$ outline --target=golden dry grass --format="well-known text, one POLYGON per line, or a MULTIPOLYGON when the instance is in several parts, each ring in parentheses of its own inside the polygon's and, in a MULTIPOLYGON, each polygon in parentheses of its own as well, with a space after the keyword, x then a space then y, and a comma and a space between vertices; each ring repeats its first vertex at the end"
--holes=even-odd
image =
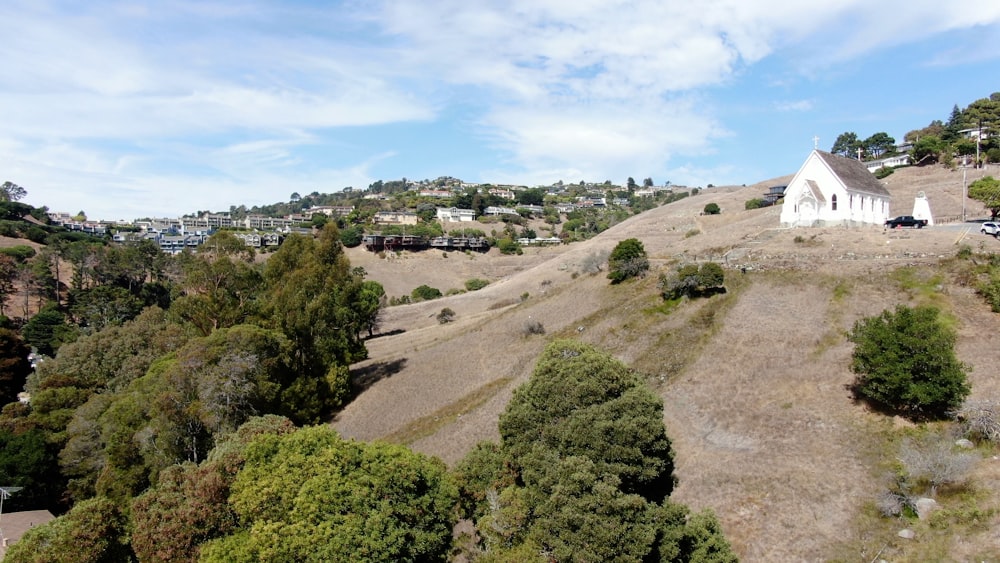
MULTIPOLYGON (((608 351, 643 373, 665 401, 665 424, 676 449, 679 484, 674 498, 697 509, 713 508, 743 561, 871 559, 880 540, 888 552, 905 553, 886 529, 874 536, 861 525, 865 506, 884 485, 879 472, 887 420, 851 400, 850 345, 844 336, 856 320, 901 303, 932 301, 956 319, 959 357, 973 368, 970 377, 975 396, 1000 396, 1000 384, 991 376, 999 352, 990 342, 1000 323, 973 291, 948 276, 929 282, 922 275, 953 255, 962 244, 991 251, 996 239, 941 226, 919 231, 884 231, 880 228, 778 229, 778 208, 744 211, 743 204, 777 180, 748 187, 719 188, 634 217, 586 243, 529 251, 524 256, 409 254, 392 261, 363 256, 356 262, 398 296, 425 282, 445 291, 474 276, 492 280, 484 290, 387 310, 382 330, 404 331, 368 342, 371 358, 357 369, 388 362, 398 369, 373 384, 339 414, 333 424, 345 435, 362 439, 392 438, 453 464, 479 440, 497 438, 496 423, 514 388, 527 379, 545 342, 554 337, 575 337, 608 351), (727 265, 729 293, 666 310, 656 288, 656 276, 685 261, 714 259, 727 265), (578 273, 588 254, 609 251, 619 240, 639 237, 651 257, 652 273, 644 279, 611 286, 603 276, 578 273), (523 328, 529 318, 544 323, 546 335, 525 336, 523 328), (457 321, 440 326, 433 317, 445 306, 457 312, 457 321), (719 217, 699 215, 706 202, 717 202, 724 211, 719 217), (916 282, 892 273, 910 265, 916 282)), ((917 191, 926 191, 936 216, 961 215, 961 183, 947 170, 898 170, 889 186, 898 201, 911 201, 917 191)), ((981 533, 970 547, 955 553, 981 554, 996 537, 981 533)), ((998 471, 984 468, 984 483, 997 483, 998 471)), ((907 213, 906 203, 894 203, 899 214, 907 213)), ((984 212, 969 205, 970 217, 984 212)))

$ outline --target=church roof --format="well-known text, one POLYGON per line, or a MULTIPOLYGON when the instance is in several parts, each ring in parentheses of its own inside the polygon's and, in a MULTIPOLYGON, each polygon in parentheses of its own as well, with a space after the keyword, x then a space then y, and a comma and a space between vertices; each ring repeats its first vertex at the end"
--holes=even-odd
POLYGON ((890 193, 874 176, 861 161, 836 155, 818 150, 814 150, 822 160, 834 173, 848 189, 884 196, 891 197, 890 193))

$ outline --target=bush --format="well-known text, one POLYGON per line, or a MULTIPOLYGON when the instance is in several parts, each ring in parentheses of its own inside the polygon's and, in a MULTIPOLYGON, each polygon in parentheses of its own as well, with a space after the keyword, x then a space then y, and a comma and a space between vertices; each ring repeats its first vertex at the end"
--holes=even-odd
POLYGON ((19 262, 23 262, 35 256, 36 252, 32 247, 25 245, 18 245, 0 249, 0 254, 8 256, 19 262))
POLYGON ((359 246, 361 244, 363 237, 363 230, 360 226, 352 225, 340 230, 340 239, 342 244, 346 247, 351 248, 359 246))
POLYGON ((939 486, 964 483, 979 458, 974 454, 966 452, 956 451, 951 439, 931 436, 918 440, 906 439, 901 446, 898 458, 904 469, 909 486, 924 485, 929 487, 931 496, 935 495, 939 486))
POLYGON ((721 214, 721 208, 715 203, 707 203, 703 210, 704 214, 709 215, 721 214))
POLYGON ((436 317, 437 321, 441 324, 446 324, 454 321, 456 314, 452 309, 446 307, 442 309, 436 317))
POLYGON ((699 297, 712 295, 725 292, 724 283, 724 271, 719 264, 712 262, 707 262, 700 267, 694 264, 685 265, 680 267, 675 275, 671 277, 661 275, 659 284, 664 299, 671 300, 683 297, 699 297))
POLYGON ((612 280, 612 284, 619 283, 629 278, 642 276, 649 268, 649 262, 642 243, 638 239, 630 238, 619 242, 610 254, 608 261, 609 269, 608 278, 612 280))
POLYGON ((390 298, 389 303, 390 306, 409 304, 412 302, 410 296, 406 295, 398 297, 394 296, 390 298))
POLYGON ((411 295, 414 302, 437 299, 443 296, 439 289, 433 288, 425 284, 418 287, 412 290, 411 295))
POLYGON ((545 334, 545 330, 543 325, 539 320, 530 319, 524 323, 523 331, 525 335, 538 335, 545 334))
POLYGON ((894 172, 894 169, 889 167, 884 166, 877 169, 874 173, 875 179, 882 179, 890 175, 894 172))
POLYGON ((498 241, 497 246, 502 254, 515 254, 519 255, 523 253, 521 246, 517 242, 510 238, 503 238, 498 241))
POLYGON ((964 435, 974 440, 985 440, 996 443, 1000 441, 1000 403, 992 400, 979 400, 977 401, 967 401, 953 413, 961 428, 964 435))
POLYGON ((484 279, 478 278, 472 278, 464 282, 465 288, 469 291, 476 291, 485 287, 489 285, 489 281, 484 279))
POLYGON ((605 250, 604 252, 593 252, 587 255, 581 262, 581 269, 584 273, 595 274, 601 271, 604 263, 608 261, 608 254, 605 250))
POLYGON ((751 210, 766 207, 767 203, 761 198, 753 198, 745 202, 745 210, 751 210))
POLYGON ((885 311, 879 316, 861 319, 854 326, 848 338, 855 344, 851 368, 858 376, 855 382, 855 393, 879 405, 897 411, 912 418, 941 418, 960 405, 970 391, 965 375, 965 367, 955 356, 954 348, 956 337, 955 332, 940 321, 938 309, 928 306, 912 308, 900 305, 893 311, 885 311))

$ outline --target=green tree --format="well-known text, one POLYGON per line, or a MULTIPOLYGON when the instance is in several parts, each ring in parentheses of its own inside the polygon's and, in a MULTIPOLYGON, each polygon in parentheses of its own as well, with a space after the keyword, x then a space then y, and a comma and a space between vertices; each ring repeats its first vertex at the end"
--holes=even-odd
POLYGON ((169 467, 159 475, 158 483, 133 501, 132 510, 134 527, 130 542, 141 562, 198 561, 201 543, 232 533, 238 523, 236 514, 228 503, 230 488, 238 472, 246 462, 245 449, 255 438, 263 434, 282 435, 294 431, 294 427, 288 419, 273 415, 251 418, 235 432, 222 437, 207 459, 199 465, 188 463, 169 467))
POLYGON ((229 502, 239 517, 240 528, 232 534, 201 546, 201 559, 206 562, 223 561, 447 561, 458 492, 443 463, 412 452, 401 446, 377 442, 369 444, 341 439, 331 428, 323 426, 302 429, 286 436, 261 435, 247 447, 246 462, 233 483, 229 502))
POLYGON ((649 268, 648 258, 642 242, 634 238, 621 240, 612 251, 608 258, 609 270, 608 277, 614 283, 619 283, 629 278, 642 276, 649 268))
POLYGON ((853 132, 844 132, 837 137, 831 149, 830 153, 848 157, 856 157, 857 149, 861 147, 861 143, 858 138, 857 134, 853 132))
POLYGON ((424 284, 413 289, 411 293, 411 296, 414 302, 437 299, 443 296, 440 290, 424 284))
POLYGON ((635 373, 619 361, 582 343, 560 340, 549 345, 540 357, 530 381, 516 391, 499 423, 503 444, 522 465, 525 479, 544 471, 545 461, 530 456, 539 445, 561 456, 582 455, 594 461, 600 474, 614 474, 621 482, 620 489, 658 502, 670 494, 673 486, 673 454, 662 423, 662 402, 645 387, 635 373))
POLYGON ((922 137, 914 143, 914 147, 911 152, 911 157, 916 165, 934 163, 938 161, 942 152, 946 150, 947 146, 941 138, 933 135, 927 135, 922 137))
POLYGON ((15 495, 5 501, 4 508, 7 512, 25 509, 52 508, 60 507, 64 479, 60 476, 56 448, 48 441, 46 432, 38 428, 28 428, 15 431, 0 429, 0 481, 6 486, 18 486, 24 488, 15 495))
POLYGON ((79 503, 67 513, 48 523, 29 529, 19 541, 8 548, 4 561, 10 563, 34 563, 42 561, 57 561, 67 563, 113 563, 132 560, 134 556, 128 544, 128 518, 110 499, 96 498, 79 503))
POLYGON ((53 357, 62 344, 73 340, 75 334, 72 328, 66 324, 65 316, 57 310, 50 308, 41 310, 27 322, 22 331, 25 340, 41 354, 53 357))
POLYGON ((706 204, 702 212, 707 215, 713 215, 721 213, 721 209, 717 203, 713 202, 706 204))
POLYGON ((22 187, 9 181, 5 181, 0 187, 0 201, 16 202, 22 199, 27 195, 27 191, 22 187))
POLYGON ((546 347, 529 382, 517 389, 499 423, 501 444, 481 443, 458 464, 456 472, 466 513, 475 519, 478 532, 492 561, 736 561, 713 516, 709 513, 690 515, 686 508, 666 500, 673 487, 673 456, 662 423, 662 403, 627 366, 587 345, 561 339, 546 347))
MULTIPOLYGON (((244 322, 255 314, 258 300, 264 288, 263 278, 254 265, 233 256, 230 252, 218 248, 200 255, 184 255, 181 260, 181 266, 184 273, 184 295, 174 300, 169 310, 175 318, 191 323, 204 337, 217 329, 235 326, 244 322)), ((247 248, 241 241, 240 246, 247 248)))
POLYGON ((359 326, 363 328, 367 333, 369 338, 374 336, 374 332, 378 327, 380 314, 386 305, 387 299, 384 288, 379 282, 371 280, 367 280, 362 282, 355 308, 359 316, 359 326))
POLYGON ((76 324, 92 331, 99 331, 106 327, 119 325, 136 317, 144 308, 143 302, 124 288, 108 285, 102 285, 89 289, 72 292, 70 312, 76 324))
POLYGON ((15 331, 5 328, 0 328, 0 406, 17 400, 17 396, 23 389, 28 376, 32 372, 32 367, 28 359, 30 349, 15 331))
POLYGON ((6 301, 16 294, 16 287, 14 284, 18 272, 17 263, 14 258, 4 254, 0 254, 0 316, 6 315, 6 301))
POLYGON ((867 138, 862 143, 865 152, 873 158, 877 159, 886 153, 892 150, 895 146, 895 139, 884 132, 878 132, 867 138))
POLYGON ((693 264, 682 265, 673 276, 661 275, 659 282, 663 297, 669 300, 685 297, 702 297, 724 292, 724 271, 718 263, 708 262, 700 266, 693 264))
POLYGON ((350 248, 356 247, 360 245, 363 239, 363 230, 360 226, 354 225, 346 225, 340 232, 341 241, 344 246, 350 248))
POLYGON ((971 183, 968 187, 968 197, 981 202, 990 210, 992 219, 995 220, 1000 212, 1000 181, 991 176, 986 176, 971 183))
POLYGON ((965 367, 955 356, 954 347, 956 338, 955 331, 940 321, 938 310, 928 306, 908 307, 900 305, 893 311, 884 311, 881 315, 862 319, 855 324, 849 336, 855 346, 851 368, 858 376, 854 384, 857 393, 877 404, 900 412, 914 418, 937 418, 946 416, 948 411, 960 405, 970 390, 965 377, 965 367))
POLYGON ((516 193, 516 202, 522 205, 542 205, 544 202, 545 190, 542 188, 531 188, 533 189, 521 190, 516 193))
POLYGON ((942 139, 946 141, 953 141, 958 138, 959 132, 963 127, 963 118, 962 113, 957 104, 953 106, 953 107, 948 120, 945 124, 942 139))
POLYGON ((365 314, 365 301, 360 300, 364 271, 359 268, 352 269, 343 249, 336 225, 331 221, 320 232, 317 239, 291 235, 267 262, 264 273, 267 284, 267 301, 264 312, 269 324, 283 332, 292 344, 292 369, 299 376, 283 393, 287 402, 299 405, 300 419, 307 412, 315 413, 311 421, 318 421, 324 410, 340 406, 350 394, 349 365, 366 357, 367 351, 360 336, 371 318, 365 314))

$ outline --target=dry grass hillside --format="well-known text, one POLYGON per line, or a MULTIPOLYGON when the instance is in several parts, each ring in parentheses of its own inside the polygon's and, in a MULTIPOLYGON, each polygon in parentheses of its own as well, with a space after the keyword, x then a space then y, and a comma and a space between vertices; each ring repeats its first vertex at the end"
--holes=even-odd
MULTIPOLYGON (((849 368, 851 348, 844 335, 856 320, 901 303, 932 301, 955 318, 959 333, 958 354, 969 366, 974 396, 1000 397, 1000 385, 992 376, 1000 352, 990 343, 1000 321, 970 289, 946 276, 931 279, 928 275, 966 243, 976 249, 1000 249, 1000 241, 940 220, 962 216, 962 171, 903 169, 888 178, 895 214, 909 214, 916 192, 925 191, 939 224, 929 229, 885 232, 882 228, 779 229, 777 207, 745 212, 742 204, 787 177, 747 187, 712 188, 694 197, 635 216, 585 243, 526 251, 524 256, 407 253, 389 260, 354 249, 350 259, 387 287, 388 295, 402 295, 424 283, 443 290, 462 287, 464 280, 479 276, 493 282, 482 290, 386 310, 381 336, 369 341, 370 360, 353 367, 364 391, 337 416, 333 426, 349 437, 397 441, 454 463, 478 441, 497 438, 497 421, 515 387, 528 379, 539 351, 552 338, 569 337, 595 344, 642 372, 665 401, 665 425, 676 449, 679 483, 674 498, 697 509, 714 508, 741 558, 748 561, 823 560, 870 561, 880 549, 886 559, 919 561, 933 546, 949 560, 964 560, 1000 551, 993 512, 985 532, 967 531, 960 537, 898 539, 890 524, 872 524, 864 519, 865 508, 880 488, 885 467, 884 436, 898 423, 853 402, 846 386, 853 378, 849 368), (726 264, 728 294, 684 304, 665 312, 656 285, 657 275, 683 262, 709 259, 726 264), (652 276, 612 287, 603 276, 581 273, 588 256, 611 250, 619 240, 640 238, 652 259, 652 276), (442 326, 434 317, 445 306, 456 312, 456 321, 442 326), (721 205, 722 215, 704 217, 700 212, 709 201, 721 205), (545 335, 525 334, 528 321, 542 322, 545 335)), ((1000 480, 1000 462, 986 459, 976 482, 993 486, 1000 480)), ((967 215, 982 218, 985 210, 968 203, 967 215)), ((983 174, 995 171, 969 171, 969 182, 983 174)), ((999 507, 995 494, 982 502, 999 507)))

